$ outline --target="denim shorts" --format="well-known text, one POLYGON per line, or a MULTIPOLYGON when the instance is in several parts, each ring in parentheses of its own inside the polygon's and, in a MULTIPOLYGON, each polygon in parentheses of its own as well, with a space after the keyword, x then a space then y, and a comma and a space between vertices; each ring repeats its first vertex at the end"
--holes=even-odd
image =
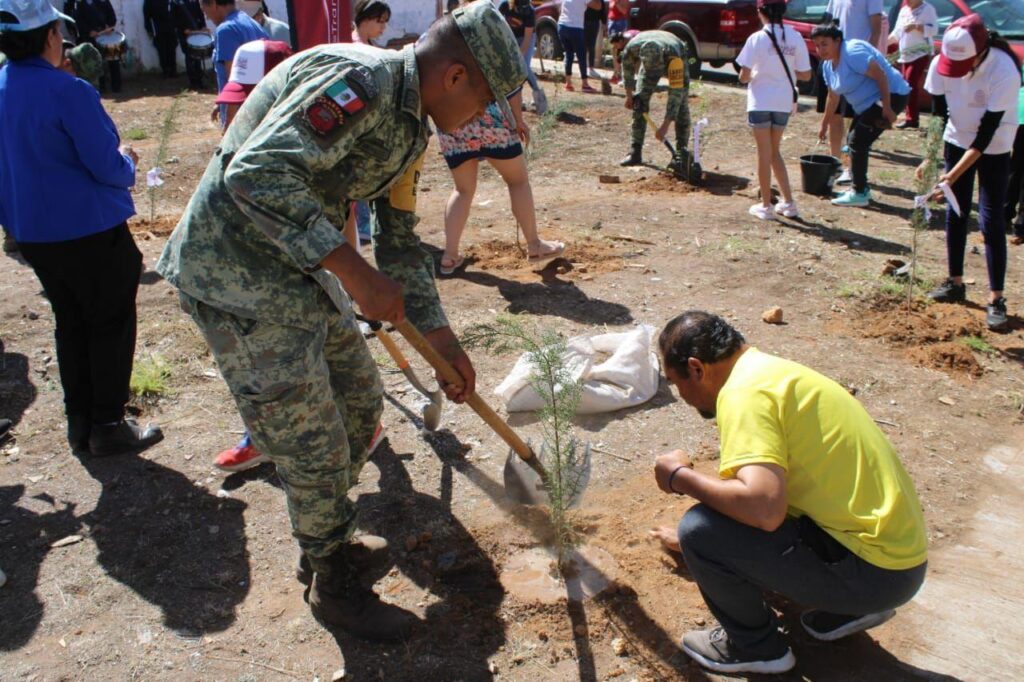
POLYGON ((628 19, 617 19, 615 20, 610 20, 608 24, 608 34, 609 36, 615 33, 624 33, 628 28, 628 19))
POLYGON ((758 111, 748 111, 748 124, 753 128, 784 128, 787 124, 790 116, 790 112, 758 111))

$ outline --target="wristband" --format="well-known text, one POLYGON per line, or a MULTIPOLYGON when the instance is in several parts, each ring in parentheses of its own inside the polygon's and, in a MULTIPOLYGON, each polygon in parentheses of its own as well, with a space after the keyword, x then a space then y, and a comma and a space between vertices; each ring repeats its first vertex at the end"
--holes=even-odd
POLYGON ((675 476, 679 470, 689 467, 686 465, 679 465, 674 470, 670 476, 668 482, 668 486, 671 492, 678 494, 685 494, 679 492, 675 490, 672 484, 675 476))

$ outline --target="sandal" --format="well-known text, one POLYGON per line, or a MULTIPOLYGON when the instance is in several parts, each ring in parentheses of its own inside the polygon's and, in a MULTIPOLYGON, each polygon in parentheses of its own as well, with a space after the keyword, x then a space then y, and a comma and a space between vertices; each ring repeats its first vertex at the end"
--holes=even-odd
POLYGON ((550 242, 557 246, 550 251, 534 255, 528 255, 528 262, 532 264, 548 261, 559 257, 563 255, 566 247, 564 243, 560 242, 550 242))
POLYGON ((442 257, 439 267, 440 274, 443 276, 451 276, 460 268, 465 264, 465 259, 462 255, 453 260, 446 257, 442 257), (446 260, 451 264, 445 265, 446 260))

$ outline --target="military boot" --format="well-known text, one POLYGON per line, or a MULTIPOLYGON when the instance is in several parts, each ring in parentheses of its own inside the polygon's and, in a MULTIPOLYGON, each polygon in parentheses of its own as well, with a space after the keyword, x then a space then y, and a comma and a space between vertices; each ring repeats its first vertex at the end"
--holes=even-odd
POLYGON ((625 167, 642 165, 643 162, 642 157, 642 146, 634 145, 630 153, 620 161, 619 165, 625 167))
POLYGON ((308 602, 315 618, 328 629, 341 628, 353 636, 372 641, 404 641, 410 637, 413 627, 418 621, 415 615, 397 606, 384 603, 374 591, 362 584, 348 556, 348 544, 323 562, 324 571, 315 570, 308 594, 308 602))
MULTIPOLYGON (((355 571, 361 582, 365 585, 370 586, 383 576, 391 565, 387 540, 379 536, 359 534, 350 541, 348 552, 355 571)), ((308 587, 312 582, 313 570, 308 557, 300 550, 299 557, 296 568, 296 579, 302 584, 308 587)))

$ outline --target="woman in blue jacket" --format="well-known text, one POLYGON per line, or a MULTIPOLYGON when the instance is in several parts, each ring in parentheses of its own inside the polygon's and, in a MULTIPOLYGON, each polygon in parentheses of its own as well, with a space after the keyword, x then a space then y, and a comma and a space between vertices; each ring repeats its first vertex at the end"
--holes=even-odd
POLYGON ((44 0, 0 0, 0 49, 9 61, 0 72, 0 222, 13 235, 23 256, 36 273, 54 312, 56 348, 68 422, 68 439, 74 454, 102 456, 140 450, 162 439, 159 427, 141 428, 125 416, 136 336, 136 295, 143 262, 125 222, 135 213, 129 189, 134 185, 137 158, 130 148, 121 147, 115 126, 101 106, 95 87, 61 70, 64 46, 59 24, 67 18, 44 0))

